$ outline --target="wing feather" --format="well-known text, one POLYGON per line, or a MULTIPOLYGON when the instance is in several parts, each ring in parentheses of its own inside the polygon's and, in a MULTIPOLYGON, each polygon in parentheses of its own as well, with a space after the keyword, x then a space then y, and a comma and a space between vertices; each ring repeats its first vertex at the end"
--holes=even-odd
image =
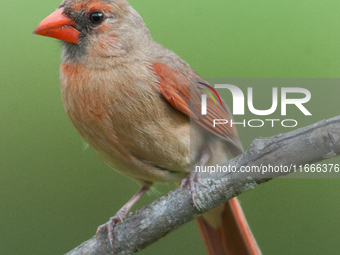
POLYGON ((230 122, 232 118, 229 110, 225 103, 222 100, 222 105, 219 103, 215 104, 213 99, 209 97, 207 99, 207 115, 201 115, 201 95, 205 92, 198 87, 202 87, 201 82, 206 83, 190 68, 190 73, 186 74, 182 72, 175 70, 160 62, 157 62, 153 64, 154 73, 158 76, 159 90, 166 100, 175 108, 185 114, 208 131, 213 134, 223 139, 228 141, 234 145, 238 151, 232 154, 237 154, 243 151, 235 126, 231 127, 230 122), (214 126, 213 119, 223 119, 228 121, 228 124, 214 126))

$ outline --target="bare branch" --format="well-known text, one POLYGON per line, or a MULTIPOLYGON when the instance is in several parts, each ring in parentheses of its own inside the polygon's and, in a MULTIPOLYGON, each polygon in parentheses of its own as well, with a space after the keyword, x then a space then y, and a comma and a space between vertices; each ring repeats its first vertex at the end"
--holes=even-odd
MULTIPOLYGON (((186 223, 228 200, 269 180, 290 173, 281 171, 274 173, 242 173, 238 171, 233 173, 222 173, 216 178, 206 178, 202 180, 207 187, 196 185, 198 196, 196 201, 201 211, 199 211, 192 205, 189 190, 185 189, 183 193, 177 189, 148 205, 132 213, 124 219, 125 224, 119 223, 114 227, 114 244, 117 254, 132 254, 144 248, 186 223)), ((259 138, 254 140, 248 150, 241 155, 227 162, 225 166, 234 166, 238 170, 243 166, 284 166, 292 172, 295 166, 314 163, 340 155, 340 115, 291 132, 267 138, 259 138)), ((107 236, 107 231, 102 231, 97 240, 93 237, 70 252, 66 255, 95 255, 113 254, 107 236)))

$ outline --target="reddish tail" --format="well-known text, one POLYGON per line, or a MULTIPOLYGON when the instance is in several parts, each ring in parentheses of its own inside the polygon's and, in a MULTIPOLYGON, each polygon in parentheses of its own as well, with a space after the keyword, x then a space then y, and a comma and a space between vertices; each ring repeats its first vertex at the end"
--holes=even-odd
POLYGON ((235 197, 224 204, 212 210, 203 216, 196 219, 202 236, 209 255, 262 255, 253 236, 245 218, 237 198, 235 197))

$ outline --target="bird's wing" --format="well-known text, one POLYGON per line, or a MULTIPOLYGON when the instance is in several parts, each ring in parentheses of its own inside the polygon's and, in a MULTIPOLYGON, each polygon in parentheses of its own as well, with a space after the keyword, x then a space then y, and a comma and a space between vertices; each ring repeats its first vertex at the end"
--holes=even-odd
MULTIPOLYGON (((175 108, 185 114, 208 131, 213 134, 231 143, 235 147, 231 152, 234 156, 238 155, 243 150, 235 127, 230 125, 231 115, 228 108, 224 102, 218 98, 215 100, 210 97, 207 97, 207 115, 201 115, 201 95, 205 93, 201 88, 207 89, 206 82, 203 80, 191 69, 189 75, 173 69, 162 63, 157 62, 153 64, 154 72, 158 77, 160 91, 166 100, 175 108), (214 119, 222 119, 228 121, 228 124, 214 125, 214 119)), ((214 93, 212 90, 210 93, 214 93)))

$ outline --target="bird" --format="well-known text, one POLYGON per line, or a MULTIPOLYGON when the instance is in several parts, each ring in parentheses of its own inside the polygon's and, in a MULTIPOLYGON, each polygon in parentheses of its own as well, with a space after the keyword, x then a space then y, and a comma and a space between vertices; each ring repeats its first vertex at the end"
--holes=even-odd
MULTIPOLYGON (((234 157, 242 153, 243 149, 235 128, 225 125, 213 126, 212 119, 232 119, 231 113, 223 100, 216 104, 212 98, 207 99, 208 111, 206 117, 200 114, 200 102, 204 90, 200 89, 206 82, 182 59, 178 55, 154 41, 141 16, 124 0, 64 0, 56 10, 42 21, 34 30, 34 34, 51 37, 62 41, 62 62, 60 68, 60 86, 65 111, 76 129, 85 140, 111 168, 139 184, 141 188, 108 222, 98 227, 96 235, 106 228, 111 246, 114 251, 113 227, 116 223, 123 220, 126 214, 144 193, 156 182, 170 182, 178 184, 183 188, 188 184, 192 197, 193 206, 197 206, 195 202, 196 195, 195 184, 201 180, 199 175, 191 167, 195 165, 203 166, 225 163, 230 157, 234 157)), ((209 255, 231 255, 262 254, 251 232, 238 201, 236 197, 213 209, 197 219, 198 225, 209 255)))

